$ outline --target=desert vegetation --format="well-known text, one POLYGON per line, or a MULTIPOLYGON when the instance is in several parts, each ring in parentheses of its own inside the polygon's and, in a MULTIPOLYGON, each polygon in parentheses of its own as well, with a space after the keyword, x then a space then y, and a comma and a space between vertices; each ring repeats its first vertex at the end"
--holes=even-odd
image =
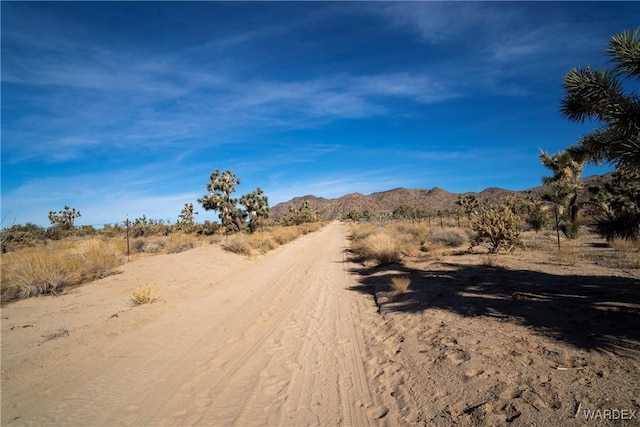
POLYGON ((68 206, 58 212, 50 211, 48 215, 52 227, 46 228, 30 223, 13 225, 0 231, 2 250, 1 302, 45 294, 57 294, 68 288, 113 274, 120 265, 143 256, 180 253, 205 244, 218 244, 227 251, 243 255, 263 254, 308 233, 318 230, 327 222, 319 222, 317 213, 304 201, 300 207, 291 206, 288 214, 282 218, 269 219, 268 199, 260 188, 237 199, 230 197, 241 180, 232 172, 215 170, 207 187, 211 193, 198 200, 205 209, 219 211, 220 223, 207 221, 196 223, 195 217, 198 213, 192 203, 185 203, 174 225, 170 220, 149 218, 145 215, 122 223, 103 225, 101 229, 93 226, 75 226, 74 221, 81 216, 79 211, 68 206))
MULTIPOLYGON (((371 390, 389 400, 366 406, 368 416, 375 421, 392 413, 407 424, 428 421, 438 425, 502 425, 510 423, 542 424, 576 415, 584 401, 591 407, 637 408, 637 357, 640 350, 638 282, 640 275, 640 181, 638 169, 637 95, 622 92, 619 76, 639 77, 638 62, 625 57, 629 44, 640 46, 636 32, 615 36, 608 49, 616 65, 612 73, 575 70, 566 75, 564 113, 571 120, 597 119, 603 127, 558 154, 540 153, 540 161, 551 171, 540 191, 483 201, 472 194, 460 194, 450 207, 419 208, 406 199, 384 211, 350 209, 343 219, 349 221, 350 255, 344 259, 344 224, 333 224, 328 232, 254 262, 254 258, 324 226, 310 200, 296 201, 279 218, 269 218, 269 202, 261 189, 234 198, 240 179, 231 171, 211 173, 207 194, 198 200, 204 209, 217 211, 220 222, 197 223, 195 205, 186 202, 175 222, 143 216, 100 228, 74 225, 81 212, 71 207, 49 212, 50 229, 27 223, 2 230, 2 302, 46 294, 59 294, 72 287, 113 274, 123 263, 143 258, 147 268, 135 279, 104 281, 125 290, 130 306, 150 305, 159 299, 158 281, 163 280, 163 299, 172 303, 137 310, 126 319, 92 295, 63 295, 64 304, 49 304, 49 310, 70 322, 82 310, 90 313, 80 322, 40 335, 40 344, 63 337, 85 346, 95 337, 117 340, 127 329, 156 334, 144 349, 135 349, 94 382, 104 389, 103 377, 124 383, 139 375, 153 372, 132 363, 149 361, 140 351, 153 351, 156 372, 166 372, 181 363, 202 368, 193 384, 201 389, 185 388, 184 402, 190 394, 201 396, 194 407, 168 413, 190 416, 212 406, 212 414, 231 401, 211 404, 218 396, 263 396, 267 389, 265 407, 245 399, 242 415, 270 414, 274 404, 327 385, 339 392, 340 380, 361 369, 361 381, 345 382, 358 401, 371 390), (587 162, 613 161, 617 171, 597 185, 587 186, 580 177, 587 162), (155 254, 176 254, 212 243, 231 253, 199 251, 173 257, 183 264, 166 263, 155 254), (213 384, 245 387, 230 393, 210 393, 213 384), (166 336, 178 338, 181 344, 166 352, 166 336), (310 371, 295 361, 315 356, 310 371), (368 305, 352 297, 358 293, 374 296, 368 305), (151 318, 154 309, 165 309, 161 317, 151 318), (209 262, 213 252, 226 262, 209 262), (289 357, 282 366, 273 355, 289 357), (91 325, 100 309, 100 325, 91 325), (146 278, 164 264, 152 281, 146 278), (354 328, 365 324, 366 335, 354 328), (431 393, 412 393, 417 390, 435 390, 431 393), (206 351, 190 351, 204 345, 206 351)), ((15 340, 9 356, 22 351, 39 365, 46 357, 76 368, 79 363, 66 363, 71 347, 38 349, 15 340)), ((15 311, 4 330, 24 333, 54 316, 15 311)), ((11 370, 2 380, 20 382, 35 365, 12 360, 11 370)), ((173 392, 194 379, 187 370, 176 370, 174 387, 165 387, 164 402, 175 398, 173 392)), ((51 389, 46 398, 78 392, 55 392, 66 381, 53 381, 46 389, 32 380, 31 390, 51 389)), ((32 412, 14 410, 22 399, 13 397, 10 422, 32 412)), ((135 390, 112 409, 139 407, 128 400, 135 390)), ((316 395, 309 395, 307 408, 315 405, 316 395)), ((291 414, 306 405, 292 404, 291 414)), ((96 378, 93 366, 85 378, 96 378)), ((86 401, 74 401, 84 412, 86 401)), ((60 408, 56 400, 46 408, 60 408)), ((291 421, 290 412, 279 420, 291 421)))
POLYGON ((431 259, 440 259, 444 256, 471 254, 477 255, 481 265, 492 267, 499 263, 500 253, 531 252, 543 253, 552 262, 568 265, 575 265, 580 261, 611 265, 616 264, 617 268, 637 269, 638 263, 635 259, 640 259, 640 241, 636 239, 616 237, 606 238, 600 233, 598 218, 590 215, 590 203, 582 203, 573 216, 575 233, 561 233, 563 225, 548 220, 559 209, 556 203, 529 195, 525 197, 509 196, 494 204, 482 203, 467 196, 460 196, 464 215, 462 220, 449 216, 446 222, 429 222, 426 217, 396 220, 392 216, 382 221, 351 221, 350 250, 363 262, 378 265, 402 264, 404 260, 431 259), (584 250, 584 239, 590 240, 590 250, 584 250), (580 241, 578 230, 585 236, 580 241))
POLYGON ((35 225, 15 226, 2 231, 4 252, 2 256, 2 302, 44 294, 56 294, 68 288, 113 274, 124 263, 148 256, 180 253, 203 245, 218 244, 225 250, 243 255, 264 254, 301 236, 320 229, 326 222, 305 223, 293 226, 285 226, 274 223, 254 233, 243 232, 223 233, 219 226, 215 232, 204 234, 196 232, 201 224, 193 224, 190 228, 191 232, 184 232, 184 225, 171 226, 163 222, 145 218, 140 218, 130 223, 128 243, 126 226, 110 226, 90 232, 70 229, 55 235, 55 240, 49 237, 51 232, 35 225))
POLYGON ((126 260, 126 253, 122 241, 115 239, 104 240, 99 238, 92 239, 73 239, 57 241, 49 241, 39 245, 21 249, 2 256, 2 301, 45 294, 56 294, 66 288, 104 277, 114 272, 116 268, 126 260))
POLYGON ((146 304, 151 304, 155 302, 158 298, 159 292, 157 286, 150 283, 146 283, 137 287, 131 291, 131 300, 132 304, 136 306, 146 304))

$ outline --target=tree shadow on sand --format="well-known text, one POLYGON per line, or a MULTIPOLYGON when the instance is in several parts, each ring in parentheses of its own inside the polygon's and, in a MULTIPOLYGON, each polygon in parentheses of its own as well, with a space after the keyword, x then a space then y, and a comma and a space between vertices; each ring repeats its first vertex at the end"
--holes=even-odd
POLYGON ((619 353, 640 352, 640 281, 629 278, 606 276, 557 275, 540 272, 448 263, 432 263, 424 269, 414 269, 401 264, 387 266, 354 268, 351 272, 360 276, 360 283, 350 289, 374 296, 382 312, 420 312, 432 309, 444 309, 469 317, 485 316, 503 319, 532 327, 541 334, 548 335, 582 349, 593 350, 605 350, 619 353), (392 295, 389 285, 391 278, 400 274, 410 275, 412 283, 408 292, 391 298, 382 297, 392 295))

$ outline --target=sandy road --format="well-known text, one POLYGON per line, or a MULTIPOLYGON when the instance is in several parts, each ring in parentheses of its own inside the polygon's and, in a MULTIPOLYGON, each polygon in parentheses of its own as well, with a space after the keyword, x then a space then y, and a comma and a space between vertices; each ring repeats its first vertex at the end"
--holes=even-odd
MULTIPOLYGON (((226 265, 203 262, 214 248, 202 248, 173 256, 160 256, 127 265, 123 274, 107 278, 83 291, 74 304, 76 317, 82 316, 82 300, 109 286, 121 295, 130 276, 145 276, 144 269, 165 269, 158 273, 164 281, 180 284, 180 298, 170 304, 138 307, 110 322, 121 322, 115 331, 86 320, 81 327, 70 326, 69 337, 50 342, 20 342, 20 333, 47 326, 47 310, 56 313, 56 306, 69 303, 68 296, 20 302, 3 307, 2 425, 353 425, 394 424, 393 403, 381 389, 374 361, 381 360, 367 341, 373 332, 367 329, 375 319, 375 307, 366 296, 347 289, 354 284, 345 257, 345 226, 337 222, 257 259, 226 265), (170 275, 189 270, 190 265, 200 265, 197 276, 183 278, 183 283, 170 275), (19 304, 30 304, 29 311, 19 304)), ((97 306, 109 305, 114 297, 106 295, 97 306)), ((215 253, 232 259, 217 248, 215 253)))

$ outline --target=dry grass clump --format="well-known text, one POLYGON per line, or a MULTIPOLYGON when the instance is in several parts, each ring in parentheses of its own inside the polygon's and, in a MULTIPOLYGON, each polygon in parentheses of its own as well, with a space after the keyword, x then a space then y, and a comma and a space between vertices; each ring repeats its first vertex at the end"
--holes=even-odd
POLYGON ((640 269, 640 240, 632 241, 634 240, 615 239, 608 243, 612 248, 619 252, 623 261, 624 268, 640 269))
POLYGON ((278 247, 294 240, 301 236, 318 230, 323 227, 326 223, 320 222, 290 226, 278 226, 269 228, 265 231, 261 231, 248 235, 244 233, 237 233, 226 237, 219 242, 223 249, 232 252, 244 255, 251 255, 254 250, 265 253, 278 247))
POLYGON ((456 228, 431 228, 426 233, 426 240, 431 243, 440 244, 452 248, 458 247, 467 243, 468 241, 468 237, 464 230, 456 228))
POLYGON ((182 234, 172 234, 168 239, 165 245, 165 252, 168 254, 178 253, 193 249, 197 247, 196 241, 192 235, 182 234))
POLYGON ((121 245, 118 247, 111 243, 105 241, 94 239, 82 242, 75 250, 74 256, 77 257, 82 267, 80 273, 82 282, 103 278, 111 274, 116 267, 124 263, 124 255, 125 247, 121 245))
POLYGON ((278 247, 279 245, 277 241, 270 234, 262 232, 258 232, 253 234, 249 236, 249 241, 252 248, 264 254, 265 253, 278 247))
POLYGON ((495 254, 484 254, 479 256, 481 266, 486 267, 493 268, 497 266, 497 255, 495 254))
POLYGON ((275 227, 269 231, 270 234, 275 242, 280 245, 283 245, 295 239, 300 236, 296 226, 290 226, 286 227, 275 227))
POLYGON ((408 289, 411 283, 410 277, 406 275, 396 276, 391 279, 391 288, 395 291, 400 294, 405 293, 408 289))
POLYGON ((403 236, 403 240, 407 242, 419 242, 425 234, 426 227, 424 224, 396 223, 392 223, 388 228, 396 235, 403 236))
POLYGON ((171 254, 182 252, 196 248, 201 237, 195 234, 173 233, 168 236, 142 237, 136 239, 133 243, 133 252, 140 254, 158 254, 162 253, 171 254))
POLYGON ((575 266, 579 263, 585 261, 585 257, 583 252, 577 247, 573 244, 567 242, 562 246, 560 250, 555 250, 553 254, 550 258, 552 262, 562 265, 571 266, 575 266))
POLYGON ((365 237, 361 237, 352 241, 352 250, 360 255, 366 260, 374 261, 381 265, 400 262, 402 258, 402 252, 401 243, 396 236, 393 236, 381 230, 380 232, 369 234, 365 237))
POLYGON ((155 285, 151 284, 145 284, 139 286, 131 291, 131 302, 135 305, 150 304, 156 301, 158 297, 158 289, 155 285))
POLYGON ((636 253, 640 252, 640 240, 628 240, 616 238, 608 242, 608 245, 612 248, 618 251, 627 253, 631 253, 635 252, 636 253))
POLYGON ((230 235, 223 241, 221 243, 222 248, 226 250, 234 253, 248 256, 252 254, 252 249, 249 237, 245 234, 241 233, 237 233, 239 234, 230 235))
POLYGON ((160 239, 147 240, 149 239, 142 237, 144 238, 139 238, 134 241, 134 251, 137 253, 158 253, 162 252, 165 246, 165 242, 160 239))
POLYGON ((23 298, 45 294, 55 294, 61 292, 64 288, 104 277, 113 273, 114 269, 125 261, 121 248, 112 242, 95 238, 88 240, 82 240, 75 242, 54 242, 36 247, 26 248, 2 256, 2 279, 1 283, 2 301, 7 301, 18 298, 23 298))

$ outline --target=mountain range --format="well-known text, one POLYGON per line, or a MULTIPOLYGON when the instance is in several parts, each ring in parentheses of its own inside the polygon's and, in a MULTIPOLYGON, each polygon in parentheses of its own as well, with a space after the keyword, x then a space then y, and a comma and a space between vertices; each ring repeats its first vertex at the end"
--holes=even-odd
MULTIPOLYGON (((527 196, 527 194, 540 195, 544 194, 547 190, 545 186, 539 186, 527 190, 516 191, 499 188, 488 188, 480 192, 453 193, 438 187, 430 189, 414 189, 400 188, 364 195, 360 193, 352 193, 333 199, 328 199, 311 195, 296 197, 290 200, 271 207, 271 218, 277 218, 283 216, 289 211, 289 207, 299 208, 304 201, 308 201, 311 208, 318 212, 321 219, 340 219, 352 211, 362 212, 367 210, 374 216, 391 213, 397 208, 403 205, 434 212, 455 208, 458 195, 474 195, 479 200, 490 204, 495 203, 506 196, 511 195, 527 196)), ((596 185, 609 175, 595 175, 582 179, 584 189, 596 185)))

